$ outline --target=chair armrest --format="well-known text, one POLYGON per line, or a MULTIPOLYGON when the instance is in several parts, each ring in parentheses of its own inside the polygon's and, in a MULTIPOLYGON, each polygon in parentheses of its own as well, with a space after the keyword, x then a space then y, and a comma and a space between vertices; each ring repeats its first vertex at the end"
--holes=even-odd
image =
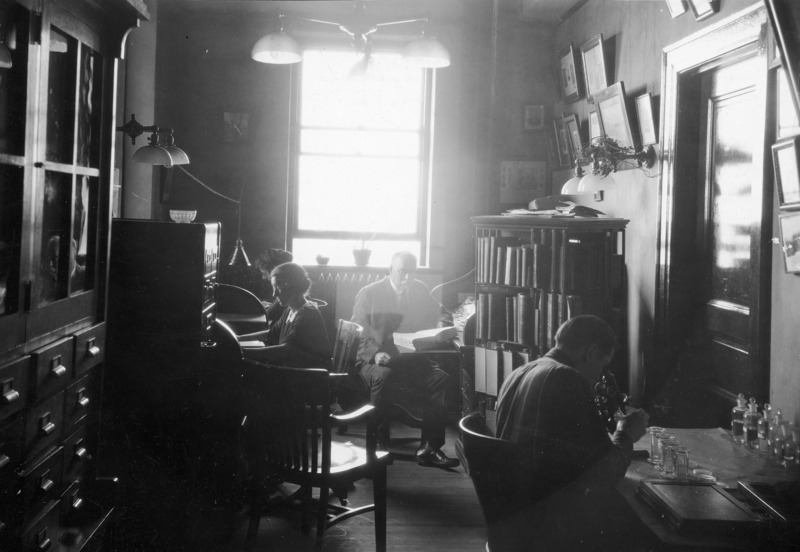
POLYGON ((331 419, 333 420, 333 425, 337 426, 342 425, 347 425, 351 423, 367 420, 374 416, 375 406, 367 404, 354 411, 348 413, 335 415, 331 415, 331 419))
POLYGON ((237 335, 237 339, 240 341, 244 341, 261 340, 261 338, 265 338, 268 334, 268 330, 262 330, 256 332, 244 334, 237 335))

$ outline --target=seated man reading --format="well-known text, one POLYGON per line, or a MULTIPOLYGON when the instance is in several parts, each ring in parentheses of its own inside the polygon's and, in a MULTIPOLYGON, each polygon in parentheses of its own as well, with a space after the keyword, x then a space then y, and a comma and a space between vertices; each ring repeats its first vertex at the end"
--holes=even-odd
MULTIPOLYGON (((250 347, 242 349, 245 357, 262 363, 303 368, 329 368, 331 360, 331 345, 325 327, 324 321, 315 304, 307 300, 307 295, 311 282, 304 268, 296 263, 284 263, 271 270, 271 281, 279 307, 284 309, 281 315, 270 324, 263 347, 250 347)), ((252 336, 240 336, 240 338, 247 338, 252 336)), ((269 312, 273 312, 274 303, 269 312)), ((274 316, 267 316, 271 321, 274 316)))
POLYGON ((540 549, 584 550, 627 550, 620 542, 634 542, 629 533, 637 524, 626 525, 608 514, 620 500, 613 491, 613 485, 623 477, 631 461, 633 443, 644 435, 649 417, 643 410, 633 409, 619 417, 614 435, 610 437, 594 401, 593 386, 611 361, 615 348, 615 335, 610 326, 598 317, 583 314, 568 320, 557 330, 555 347, 544 356, 513 371, 500 390, 497 408, 497 437, 513 441, 521 447, 532 471, 531 497, 536 504, 534 523, 540 537, 551 545, 540 549))
MULTIPOLYGON (((361 289, 356 297, 352 320, 364 328, 358 352, 358 363, 361 375, 370 391, 370 401, 386 421, 390 413, 392 388, 395 383, 401 381, 419 390, 425 401, 421 442, 415 456, 420 465, 447 468, 458 466, 458 460, 447 456, 440 450, 445 441, 446 414, 445 409, 445 389, 448 375, 426 358, 419 356, 401 356, 393 339, 394 332, 410 332, 431 328, 444 323, 441 307, 431 295, 426 284, 413 278, 417 267, 416 257, 411 252, 399 252, 393 256, 388 276, 361 289)), ((379 445, 385 448, 388 444, 388 425, 384 422, 379 429, 379 445)))

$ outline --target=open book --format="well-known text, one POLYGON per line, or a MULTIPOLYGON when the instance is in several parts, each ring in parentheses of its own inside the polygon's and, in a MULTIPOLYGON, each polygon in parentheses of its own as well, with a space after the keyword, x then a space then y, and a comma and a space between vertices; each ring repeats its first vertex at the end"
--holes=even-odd
POLYGON ((451 327, 434 328, 411 333, 394 333, 394 342, 399 347, 420 351, 425 350, 437 349, 449 346, 453 338, 457 337, 457 327, 449 326, 451 327))

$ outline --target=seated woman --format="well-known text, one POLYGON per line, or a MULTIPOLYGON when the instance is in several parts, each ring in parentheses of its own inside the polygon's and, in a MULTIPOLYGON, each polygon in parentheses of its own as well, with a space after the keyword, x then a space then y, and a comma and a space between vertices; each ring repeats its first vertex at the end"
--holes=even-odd
MULTIPOLYGON (((323 319, 315 304, 306 300, 311 281, 302 266, 290 262, 281 264, 271 271, 271 282, 275 293, 276 301, 283 309, 282 313, 270 326, 267 332, 264 347, 249 347, 244 349, 244 356, 255 361, 270 364, 306 368, 329 368, 331 359, 331 347, 323 319)), ((238 336, 243 339, 253 336, 238 336)))

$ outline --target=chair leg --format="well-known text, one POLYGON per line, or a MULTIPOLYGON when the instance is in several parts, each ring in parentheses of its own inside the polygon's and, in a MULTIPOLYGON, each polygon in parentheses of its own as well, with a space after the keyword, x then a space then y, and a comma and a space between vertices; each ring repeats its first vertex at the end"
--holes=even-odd
POLYGON ((323 537, 327 520, 328 503, 329 491, 328 487, 325 485, 320 488, 319 505, 317 513, 316 549, 321 551, 323 537))
POLYGON ((385 552, 387 545, 387 536, 386 532, 387 520, 387 511, 386 507, 387 497, 387 484, 386 469, 385 466, 376 471, 373 481, 373 498, 375 506, 374 514, 375 522, 376 548, 376 552, 385 552))

